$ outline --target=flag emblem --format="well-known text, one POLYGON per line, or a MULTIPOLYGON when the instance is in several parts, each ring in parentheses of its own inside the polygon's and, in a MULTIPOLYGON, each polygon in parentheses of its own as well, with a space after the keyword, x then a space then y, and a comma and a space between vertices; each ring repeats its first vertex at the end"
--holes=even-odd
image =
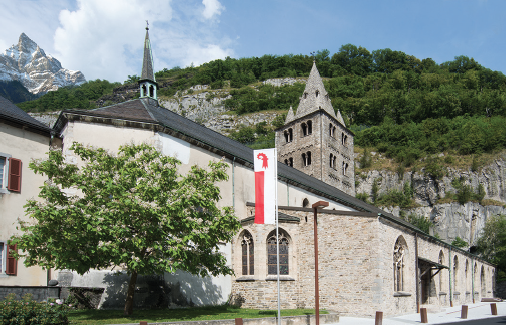
POLYGON ((254 150, 255 191, 255 223, 260 224, 275 224, 275 216, 276 186, 277 182, 276 167, 276 153, 275 149, 254 150))

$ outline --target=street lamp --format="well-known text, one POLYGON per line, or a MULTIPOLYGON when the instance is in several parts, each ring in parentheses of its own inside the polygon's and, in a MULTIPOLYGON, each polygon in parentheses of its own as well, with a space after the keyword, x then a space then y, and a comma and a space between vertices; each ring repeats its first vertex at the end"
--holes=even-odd
POLYGON ((316 325, 319 325, 319 292, 318 271, 318 244, 317 221, 317 209, 327 207, 329 206, 329 202, 323 201, 318 201, 312 205, 314 212, 314 238, 315 260, 315 307, 316 325))

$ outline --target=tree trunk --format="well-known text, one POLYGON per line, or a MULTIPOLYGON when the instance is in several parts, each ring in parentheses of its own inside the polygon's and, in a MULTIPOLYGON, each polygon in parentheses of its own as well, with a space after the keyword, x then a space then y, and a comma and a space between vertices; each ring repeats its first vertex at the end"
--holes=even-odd
POLYGON ((132 272, 128 288, 124 310, 124 315, 128 315, 126 316, 132 315, 133 311, 133 300, 135 289, 137 278, 137 272, 133 271, 135 272, 132 272))

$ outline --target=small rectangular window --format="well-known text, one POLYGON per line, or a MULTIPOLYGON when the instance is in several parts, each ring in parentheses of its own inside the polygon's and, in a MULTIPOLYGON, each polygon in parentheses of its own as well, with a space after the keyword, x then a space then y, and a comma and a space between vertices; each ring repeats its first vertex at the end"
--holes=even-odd
POLYGON ((4 157, 0 157, 0 189, 1 189, 5 188, 5 184, 4 186, 5 180, 4 182, 5 176, 6 162, 6 158, 4 157))
POLYGON ((4 262, 5 258, 4 254, 5 252, 4 248, 4 244, 2 241, 0 244, 0 274, 3 274, 5 270, 5 267, 4 262))

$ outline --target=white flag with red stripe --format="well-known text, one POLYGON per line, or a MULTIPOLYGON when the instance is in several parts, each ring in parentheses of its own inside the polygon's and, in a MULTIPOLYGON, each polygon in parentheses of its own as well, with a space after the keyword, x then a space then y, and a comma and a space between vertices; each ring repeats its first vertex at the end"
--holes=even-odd
POLYGON ((276 149, 263 149, 261 150, 254 150, 254 161, 255 183, 255 223, 260 224, 275 224, 276 221, 275 216, 277 169, 276 149))

